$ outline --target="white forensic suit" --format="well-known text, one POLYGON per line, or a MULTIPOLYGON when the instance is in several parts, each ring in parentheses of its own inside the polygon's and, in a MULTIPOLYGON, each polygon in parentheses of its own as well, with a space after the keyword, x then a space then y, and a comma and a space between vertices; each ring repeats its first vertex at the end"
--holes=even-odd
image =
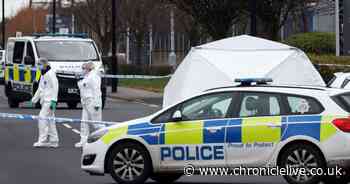
MULTIPOLYGON (((98 121, 102 121, 102 103, 101 80, 101 76, 100 76, 98 71, 96 70, 92 70, 84 76, 84 78, 78 82, 78 88, 79 86, 82 108, 82 120, 98 121)), ((89 127, 89 123, 81 122, 81 139, 80 143, 85 144, 89 135, 90 131, 89 127)), ((104 125, 93 123, 92 123, 94 128, 97 129, 104 127, 104 125)))
POLYGON ((53 101, 57 102, 58 90, 59 86, 55 71, 51 69, 47 72, 41 76, 38 88, 32 100, 35 105, 40 99, 41 109, 39 115, 38 125, 39 131, 38 142, 36 143, 43 144, 48 144, 48 146, 57 147, 59 141, 55 120, 40 119, 43 118, 55 117, 55 110, 50 110, 50 106, 53 101))

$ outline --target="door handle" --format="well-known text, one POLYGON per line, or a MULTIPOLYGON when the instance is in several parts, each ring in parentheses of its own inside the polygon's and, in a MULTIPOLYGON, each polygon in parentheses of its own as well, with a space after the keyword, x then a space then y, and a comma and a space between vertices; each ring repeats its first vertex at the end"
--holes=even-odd
POLYGON ((207 127, 209 128, 205 128, 211 133, 216 133, 216 132, 221 130, 223 128, 221 127, 207 127))
POLYGON ((266 125, 269 127, 272 128, 281 128, 281 124, 278 124, 270 123, 266 125))

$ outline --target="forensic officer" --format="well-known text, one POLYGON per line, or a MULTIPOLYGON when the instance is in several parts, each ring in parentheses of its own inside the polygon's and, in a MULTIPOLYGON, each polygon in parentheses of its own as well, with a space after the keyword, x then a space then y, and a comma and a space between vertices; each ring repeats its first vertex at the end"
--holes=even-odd
POLYGON ((38 88, 35 94, 31 100, 33 104, 37 103, 40 99, 41 109, 39 115, 38 126, 39 132, 38 141, 32 146, 37 147, 54 147, 54 148, 58 147, 59 140, 55 121, 54 119, 57 101, 58 92, 59 86, 55 71, 51 68, 49 64, 47 59, 42 59, 38 62, 41 66, 42 72, 38 88))
MULTIPOLYGON (((98 121, 102 121, 102 104, 101 79, 100 72, 94 69, 94 62, 89 62, 82 65, 82 67, 84 78, 78 82, 78 88, 79 86, 82 108, 82 120, 98 121)), ((76 143, 74 147, 82 147, 87 141, 90 131, 89 124, 85 122, 81 122, 81 128, 80 135, 81 137, 80 142, 76 143)), ((96 129, 104 127, 103 125, 94 123, 93 126, 96 129)))

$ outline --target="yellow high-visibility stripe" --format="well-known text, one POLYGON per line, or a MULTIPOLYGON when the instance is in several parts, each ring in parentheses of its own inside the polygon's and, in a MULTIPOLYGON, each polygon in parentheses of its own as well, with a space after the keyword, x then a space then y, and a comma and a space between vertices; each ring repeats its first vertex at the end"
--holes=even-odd
POLYGON ((5 81, 8 81, 10 77, 9 74, 9 67, 5 67, 5 81))
POLYGON ((36 81, 39 81, 40 80, 41 72, 40 67, 37 67, 36 74, 36 78, 35 76, 36 81))
POLYGON ((102 137, 101 140, 106 144, 108 144, 112 142, 112 141, 117 139, 121 137, 126 135, 128 131, 128 126, 122 126, 124 127, 120 127, 113 129, 109 130, 109 132, 102 137))
POLYGON ((13 80, 15 81, 19 81, 19 71, 20 73, 18 65, 16 64, 14 65, 13 66, 13 80))
POLYGON ((165 134, 164 136, 165 140, 165 144, 203 144, 203 121, 195 121, 191 122, 186 122, 166 123, 165 126, 165 134))
POLYGON ((271 117, 254 117, 242 119, 242 143, 246 143, 265 142, 276 142, 280 141, 281 135, 281 128, 272 128, 267 125, 268 124, 272 124, 281 125, 281 116, 275 116, 271 117))
POLYGON ((31 83, 31 67, 30 66, 26 66, 24 72, 24 76, 26 84, 27 83, 31 83))

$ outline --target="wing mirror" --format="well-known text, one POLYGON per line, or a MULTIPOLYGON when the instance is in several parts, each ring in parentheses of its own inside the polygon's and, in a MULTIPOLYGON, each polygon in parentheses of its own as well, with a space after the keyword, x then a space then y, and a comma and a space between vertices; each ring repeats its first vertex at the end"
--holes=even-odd
POLYGON ((24 59, 24 64, 27 65, 34 65, 35 63, 34 59, 33 58, 29 56, 25 56, 24 59))
POLYGON ((175 112, 172 117, 172 121, 175 122, 182 121, 182 114, 180 110, 179 110, 175 111, 175 112))

